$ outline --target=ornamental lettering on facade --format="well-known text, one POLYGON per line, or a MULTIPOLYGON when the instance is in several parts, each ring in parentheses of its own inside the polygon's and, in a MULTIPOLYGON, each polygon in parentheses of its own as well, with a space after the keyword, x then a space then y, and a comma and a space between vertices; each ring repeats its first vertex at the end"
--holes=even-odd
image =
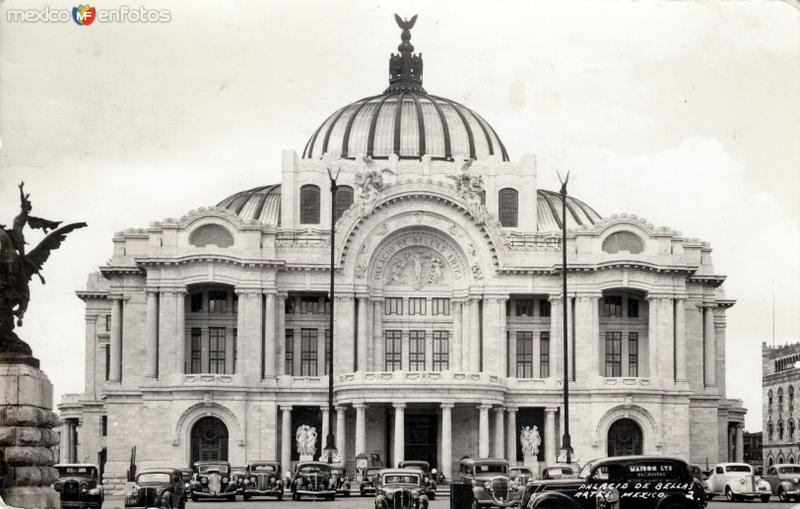
POLYGON ((418 289, 426 285, 434 285, 442 282, 444 278, 444 267, 449 266, 452 272, 454 280, 461 280, 463 273, 458 258, 451 248, 443 241, 431 235, 419 234, 413 234, 394 240, 381 250, 376 257, 372 272, 373 279, 389 285, 408 285, 418 289), (403 250, 408 251, 397 256, 403 250), (388 273, 384 279, 384 272, 388 273))

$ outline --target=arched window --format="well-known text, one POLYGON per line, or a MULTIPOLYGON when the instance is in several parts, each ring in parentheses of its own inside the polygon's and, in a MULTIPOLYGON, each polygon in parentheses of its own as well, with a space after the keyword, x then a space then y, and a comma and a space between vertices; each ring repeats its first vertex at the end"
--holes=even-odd
POLYGON ((198 461, 228 461, 228 430, 224 423, 218 418, 211 416, 207 416, 198 420, 191 429, 190 441, 191 455, 191 463, 198 461))
POLYGON ((794 420, 789 420, 788 423, 788 435, 790 440, 793 440, 794 436, 795 429, 795 425, 794 420))
POLYGON ((609 429, 608 434, 608 456, 640 455, 643 454, 643 435, 641 427, 632 419, 623 418, 614 422, 609 429))
POLYGON ((773 391, 770 389, 768 392, 768 413, 772 414, 773 400, 773 391))
POLYGON ((768 467, 770 467, 774 464, 774 460, 771 455, 768 458, 768 467))
POLYGON ((208 224, 199 227, 192 232, 190 236, 189 242, 196 247, 203 247, 209 245, 214 245, 218 247, 225 248, 229 247, 234 244, 234 239, 232 235, 225 227, 215 224, 208 224))
POLYGON ((611 234, 602 242, 602 249, 604 252, 612 254, 624 251, 635 254, 640 253, 644 250, 644 246, 640 237, 633 233, 626 231, 619 231, 611 234))
POLYGON ((778 440, 783 440, 784 430, 784 425, 782 420, 778 420, 778 440))
POLYGON ((352 204, 354 200, 354 195, 353 188, 349 186, 338 186, 336 191, 334 215, 334 222, 338 220, 343 214, 352 204))
POLYGON ((518 194, 517 190, 510 188, 504 188, 499 191, 498 202, 498 215, 501 226, 506 227, 518 227, 518 194))
POLYGON ((774 440, 773 439, 774 430, 773 423, 770 421, 767 426, 768 440, 770 441, 774 440))
POLYGON ((781 464, 784 463, 784 459, 782 455, 780 453, 777 458, 777 464, 781 464))
POLYGON ((300 224, 320 224, 320 188, 315 185, 303 185, 300 190, 300 224))
POLYGON ((783 409, 783 389, 779 388, 777 392, 778 400, 778 412, 781 413, 783 409))
POLYGON ((794 398, 794 391, 793 386, 789 386, 787 393, 788 393, 788 400, 789 412, 793 412, 794 398))
POLYGON ((795 458, 791 455, 789 455, 787 459, 787 463, 794 464, 795 462, 795 458))

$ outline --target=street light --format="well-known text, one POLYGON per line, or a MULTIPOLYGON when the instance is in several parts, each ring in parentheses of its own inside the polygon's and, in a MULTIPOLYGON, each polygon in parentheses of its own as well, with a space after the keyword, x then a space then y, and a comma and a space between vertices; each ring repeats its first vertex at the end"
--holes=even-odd
POLYGON ((326 360, 326 364, 328 372, 328 430, 324 452, 327 457, 327 463, 332 465, 334 456, 339 454, 335 444, 335 436, 333 430, 333 414, 334 410, 333 401, 333 369, 334 347, 334 316, 335 288, 334 273, 335 225, 335 200, 338 187, 337 182, 341 168, 338 169, 335 177, 331 174, 330 166, 327 169, 330 181, 331 203, 330 256, 330 288, 329 299, 330 303, 329 328, 330 331, 327 345, 328 357, 326 360))
POLYGON ((569 370, 568 327, 567 308, 568 304, 567 287, 567 246, 566 229, 567 216, 566 211, 567 185, 569 177, 569 172, 567 172, 565 179, 562 180, 560 175, 561 184, 560 194, 562 202, 562 291, 563 304, 562 306, 563 324, 562 330, 563 346, 563 390, 564 412, 564 433, 562 439, 562 450, 565 454, 566 464, 571 463, 572 455, 571 439, 569 431, 569 370))

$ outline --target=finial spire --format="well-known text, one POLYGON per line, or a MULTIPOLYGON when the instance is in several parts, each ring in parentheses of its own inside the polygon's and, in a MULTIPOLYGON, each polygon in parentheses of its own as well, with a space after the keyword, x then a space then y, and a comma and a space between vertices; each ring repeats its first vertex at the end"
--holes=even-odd
POLYGON ((410 42, 411 36, 410 29, 415 25, 418 15, 414 15, 410 20, 401 18, 399 15, 395 14, 395 19, 399 27, 403 30, 401 34, 401 42, 398 48, 399 54, 392 53, 390 57, 389 67, 390 73, 390 86, 386 92, 392 91, 415 90, 424 92, 422 85, 422 79, 423 65, 422 54, 413 54, 414 47, 410 42))

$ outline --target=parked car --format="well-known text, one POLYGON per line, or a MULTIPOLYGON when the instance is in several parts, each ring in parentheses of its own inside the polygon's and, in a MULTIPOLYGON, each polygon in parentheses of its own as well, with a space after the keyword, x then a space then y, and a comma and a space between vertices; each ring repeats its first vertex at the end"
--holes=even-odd
POLYGON ((472 485, 473 497, 473 509, 486 506, 503 507, 518 505, 519 497, 515 487, 508 476, 508 464, 507 460, 486 458, 480 459, 467 459, 460 461, 458 480, 463 483, 468 483, 472 485))
POLYGON ((377 476, 376 485, 375 509, 427 509, 429 505, 429 500, 425 493, 426 489, 424 482, 424 472, 418 469, 397 468, 380 470, 377 476))
POLYGON ((777 495, 781 502, 787 502, 791 500, 800 501, 800 465, 792 464, 776 464, 768 468, 764 480, 769 483, 772 493, 777 495))
POLYGON ((622 509, 651 509, 656 507, 674 509, 701 509, 706 506, 701 487, 694 483, 687 463, 681 459, 658 456, 626 456, 599 459, 586 463, 576 477, 534 480, 527 485, 521 499, 521 507, 527 509, 587 509, 615 507, 622 509))
POLYGON ((186 501, 186 495, 184 483, 180 470, 172 468, 154 468, 152 469, 145 469, 138 473, 132 490, 125 499, 125 507, 153 508, 157 507, 163 509, 184 509, 186 501))
POLYGON ((511 481, 516 487, 516 488, 520 494, 529 480, 533 478, 533 474, 529 467, 522 466, 510 466, 508 472, 509 477, 511 481))
POLYGON ((331 467, 331 474, 334 481, 335 490, 338 495, 350 496, 350 488, 351 486, 350 481, 343 467, 331 467))
POLYGON ((364 473, 360 488, 360 495, 363 496, 370 495, 374 495, 376 490, 376 484, 381 467, 368 467, 364 473))
POLYGON ((245 475, 246 471, 245 467, 237 466, 231 466, 231 482, 236 488, 236 494, 243 494, 243 482, 245 475))
POLYGON ((179 470, 181 474, 182 479, 184 482, 184 492, 188 495, 191 489, 191 483, 193 476, 194 471, 190 468, 181 468, 179 470))
POLYGON ((540 478, 544 480, 554 479, 569 478, 577 477, 578 473, 576 469, 572 465, 568 465, 552 465, 543 467, 541 471, 540 478))
POLYGON ((103 488, 100 482, 98 466, 93 464, 55 464, 59 477, 53 488, 60 493, 61 508, 87 508, 100 509, 104 497, 103 488))
POLYGON ((706 481, 708 476, 702 469, 699 465, 693 464, 689 464, 690 473, 691 473, 693 480, 696 485, 698 490, 702 490, 703 496, 703 502, 706 503, 707 491, 707 486, 706 481))
POLYGON ((430 500, 435 500, 437 486, 436 475, 436 469, 431 469, 430 465, 427 461, 415 460, 407 460, 399 463, 397 468, 407 468, 418 469, 423 472, 423 482, 426 488, 425 492, 429 499, 430 500))
POLYGON ((764 503, 768 502, 772 493, 769 483, 759 477, 755 476, 751 465, 743 463, 720 463, 715 466, 710 476, 706 481, 706 494, 709 501, 714 496, 724 496, 730 501, 759 498, 764 503))
POLYGON ((249 500, 253 497, 273 496, 282 501, 284 489, 284 483, 281 477, 281 466, 279 462, 273 461, 252 461, 247 464, 245 468, 245 472, 242 482, 242 493, 245 501, 249 500))
POLYGON ((327 463, 317 462, 297 462, 291 484, 292 500, 301 500, 304 496, 329 500, 334 500, 336 493, 334 479, 333 481, 330 468, 327 463))
POLYGON ((235 501, 237 488, 235 483, 231 483, 231 468, 229 462, 213 461, 202 462, 195 462, 193 467, 194 471, 190 494, 192 501, 195 502, 202 498, 223 498, 229 501, 235 501))

